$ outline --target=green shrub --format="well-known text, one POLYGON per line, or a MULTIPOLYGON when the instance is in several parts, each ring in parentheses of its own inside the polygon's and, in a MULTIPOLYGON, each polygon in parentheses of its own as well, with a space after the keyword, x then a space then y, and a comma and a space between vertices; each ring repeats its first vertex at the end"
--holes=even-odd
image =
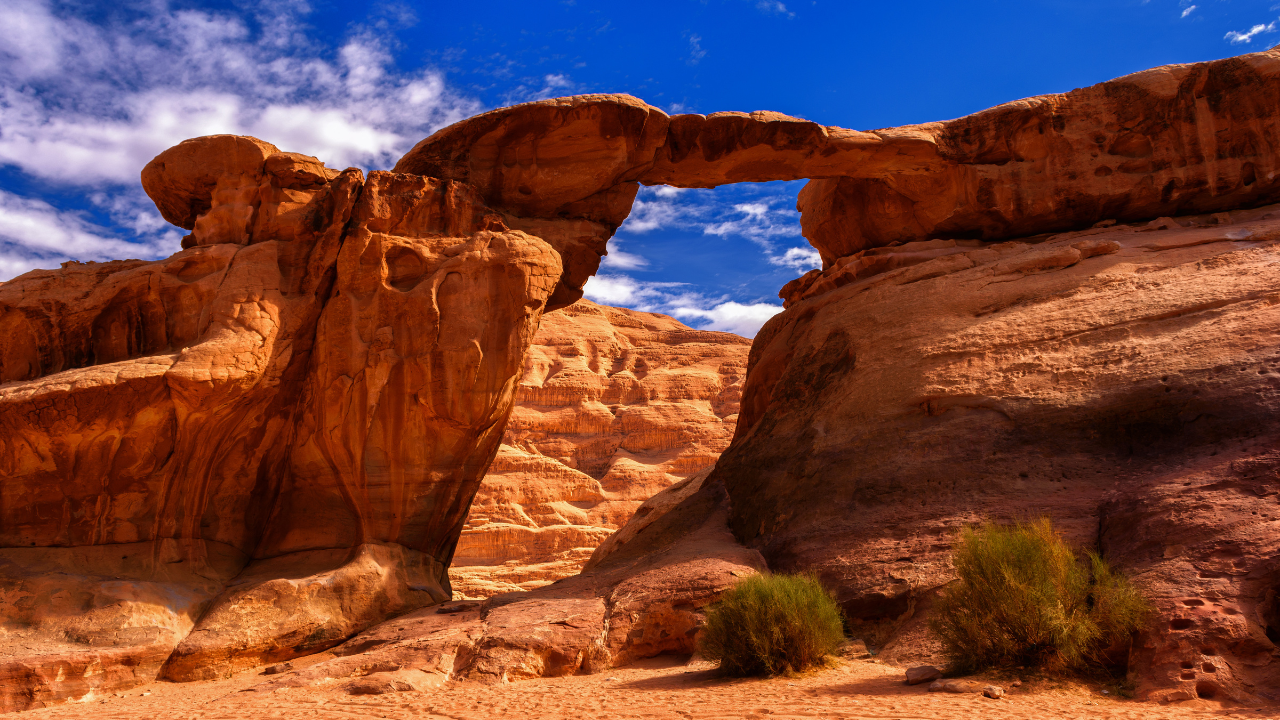
POLYGON ((1036 522, 1006 526, 988 525, 962 530, 953 558, 959 580, 943 590, 930 620, 931 628, 944 644, 954 670, 965 671, 997 665, 1029 665, 1074 668, 1099 659, 1105 648, 1128 639, 1140 626, 1149 611, 1149 603, 1124 577, 1114 573, 1099 555, 1089 552, 1087 565, 1079 562, 1069 546, 1056 534, 1048 518, 1036 522))
POLYGON ((802 575, 779 575, 761 574, 746 579, 724 594, 719 602, 710 607, 700 643, 700 650, 707 659, 719 662, 721 668, 733 675, 775 675, 788 672, 801 672, 825 663, 844 640, 842 617, 838 606, 814 576, 802 575))

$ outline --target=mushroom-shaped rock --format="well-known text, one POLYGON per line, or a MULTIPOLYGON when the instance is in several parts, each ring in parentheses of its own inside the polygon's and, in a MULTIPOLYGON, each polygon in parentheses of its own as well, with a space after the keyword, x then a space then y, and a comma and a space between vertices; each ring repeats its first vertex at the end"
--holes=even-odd
POLYGON ((280 151, 273 144, 252 137, 232 135, 216 135, 189 139, 164 151, 145 166, 141 174, 142 185, 167 221, 189 230, 194 229, 197 218, 209 210, 216 190, 237 186, 251 177, 255 186, 262 173, 266 158, 280 151))

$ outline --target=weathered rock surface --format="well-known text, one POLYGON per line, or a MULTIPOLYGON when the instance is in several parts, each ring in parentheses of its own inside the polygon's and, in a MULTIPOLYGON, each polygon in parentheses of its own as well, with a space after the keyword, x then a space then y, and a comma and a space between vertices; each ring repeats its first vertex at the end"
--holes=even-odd
MULTIPOLYGON (((1160 68, 1069 93, 1017 101, 962 119, 866 133, 828 127, 769 112, 671 116, 626 95, 566 98, 489 112, 426 138, 390 172, 336 171, 253 138, 200 137, 163 153, 143 171, 143 183, 167 219, 191 231, 180 253, 160 262, 119 261, 34 272, 0 285, 0 531, 6 587, 0 618, 10 648, 0 669, 3 706, 20 709, 139 681, 163 662, 168 679, 205 678, 334 646, 380 619, 449 597, 448 569, 472 499, 500 444, 542 313, 576 302, 641 183, 701 187, 730 182, 814 178, 799 197, 804 233, 824 257, 824 267, 783 289, 788 306, 755 340, 734 442, 710 476, 690 479, 600 549, 582 575, 517 598, 491 599, 451 661, 457 674, 494 679, 590 670, 649 654, 690 649, 701 608, 736 576, 763 565, 820 570, 873 641, 910 616, 917 598, 949 577, 945 551, 956 526, 985 517, 1048 513, 1077 540, 1094 542, 1155 595, 1161 622, 1132 649, 1149 697, 1265 698, 1277 685, 1273 443, 1278 221, 1264 205, 1280 201, 1280 49, 1215 62, 1160 68)), ((414 686, 391 669, 366 687, 414 686)), ((635 468, 613 458, 598 484, 635 468)))
MULTIPOLYGON (((177 646, 163 673, 176 681, 207 677, 332 646, 385 617, 450 597, 446 569, 472 496, 498 443, 537 321, 561 274, 559 253, 538 238, 506 228, 466 185, 417 176, 325 170, 317 160, 284 153, 253 139, 222 136, 185 142, 149 164, 143 179, 167 217, 194 229, 192 246, 165 261, 69 265, 60 271, 35 271, 0 286, 1 367, 0 404, 0 546, 43 549, 41 564, 16 560, 5 568, 14 583, 39 597, 51 566, 74 566, 84 549, 115 548, 122 557, 110 579, 88 571, 75 575, 71 606, 83 611, 115 601, 119 617, 82 620, 49 630, 77 638, 64 652, 16 654, 11 661, 43 685, 31 693, 28 679, 2 686, 6 704, 15 709, 79 693, 89 685, 133 682, 133 677, 94 679, 99 644, 139 656, 134 675, 149 673, 177 646), (139 594, 137 601, 117 603, 121 583, 139 594), (154 632, 108 633, 115 627, 155 628, 154 632), (98 624, 98 631, 73 632, 73 626, 98 624), (162 591, 186 579, 178 595, 162 591)), ((27 612, 19 601, 3 618, 6 628, 24 627, 27 612)))
POLYGON ((966 522, 1047 515, 1076 542, 1096 547, 1151 594, 1159 609, 1157 625, 1142 636, 1130 655, 1142 692, 1152 697, 1266 698, 1278 685, 1275 589, 1280 578, 1274 422, 1280 403, 1276 334, 1280 331, 1280 206, 1222 214, 1190 216, 998 243, 910 243, 857 255, 793 289, 792 305, 764 326, 754 344, 735 442, 721 457, 709 481, 723 481, 731 494, 735 535, 761 550, 773 570, 812 569, 837 588, 843 608, 865 636, 881 641, 937 587, 952 578, 948 551, 955 531, 966 522))
POLYGON ((496 593, 537 587, 576 573, 603 539, 627 522, 640 505, 661 490, 713 464, 732 438, 750 342, 733 334, 694 330, 667 316, 602 306, 584 300, 545 317, 527 357, 514 408, 500 449, 473 502, 449 573, 456 596, 487 597, 496 593))
POLYGON ((692 654, 705 607, 741 578, 765 569, 759 553, 739 545, 728 530, 728 498, 722 486, 703 483, 703 473, 660 493, 651 507, 656 509, 624 527, 629 542, 600 547, 582 574, 527 592, 501 594, 479 603, 466 602, 419 610, 370 629, 334 649, 335 658, 266 680, 254 690, 268 692, 284 687, 342 684, 350 692, 390 692, 390 674, 418 689, 451 678, 493 683, 595 672, 665 653, 692 654))
POLYGON ((927 682, 931 682, 940 678, 942 674, 938 667, 929 665, 910 667, 905 674, 905 682, 909 685, 917 685, 927 682))

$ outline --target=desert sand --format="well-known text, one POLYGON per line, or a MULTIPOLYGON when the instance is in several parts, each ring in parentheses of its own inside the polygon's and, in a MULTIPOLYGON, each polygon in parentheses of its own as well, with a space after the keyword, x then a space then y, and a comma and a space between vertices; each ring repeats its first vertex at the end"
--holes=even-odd
POLYGON ((264 679, 253 670, 219 682, 185 684, 158 682, 123 692, 23 714, 30 718, 246 720, 252 718, 408 718, 464 720, 503 718, 573 719, 676 718, 707 720, 723 718, 885 718, 942 720, 1060 718, 1117 718, 1280 717, 1280 706, 1268 708, 1230 707, 1202 699, 1166 706, 1105 696, 1103 685, 1032 680, 1020 688, 1009 688, 1009 677, 989 678, 1003 684, 1009 695, 999 701, 968 694, 929 693, 924 685, 910 687, 902 683, 902 669, 872 660, 845 660, 832 668, 801 677, 762 679, 725 678, 708 662, 664 655, 598 675, 546 678, 499 685, 447 681, 430 691, 351 696, 335 688, 288 688, 268 693, 246 691, 264 679))

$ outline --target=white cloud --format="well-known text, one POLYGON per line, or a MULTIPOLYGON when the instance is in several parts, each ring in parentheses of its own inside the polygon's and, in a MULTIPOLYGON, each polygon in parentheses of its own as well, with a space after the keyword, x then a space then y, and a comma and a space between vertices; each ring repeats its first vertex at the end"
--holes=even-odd
POLYGON ((214 12, 160 8, 134 21, 94 25, 39 0, 8 0, 0 10, 0 140, 0 161, 40 178, 68 184, 136 183, 141 167, 162 150, 188 137, 217 133, 253 134, 289 150, 315 155, 332 166, 387 167, 419 139, 480 109, 478 103, 451 93, 438 73, 428 70, 407 74, 393 72, 393 58, 376 35, 356 32, 329 61, 295 29, 303 17, 288 4, 275 16, 262 19, 263 33, 256 37, 241 18, 214 12))
POLYGON ((622 305, 649 312, 658 311, 659 307, 664 307, 669 299, 676 296, 670 290, 683 286, 683 283, 665 282, 643 282, 625 275, 597 274, 589 279, 584 287, 585 295, 594 302, 610 305, 622 305))
POLYGON ((1276 29, 1276 22, 1274 21, 1267 25, 1258 24, 1253 26, 1251 29, 1245 32, 1232 31, 1227 33, 1223 38, 1234 44, 1239 44, 1250 43, 1254 37, 1260 34, 1274 32, 1276 29))
POLYGON ((677 206, 673 200, 674 195, 654 191, 653 193, 641 193, 634 202, 630 214, 624 224, 619 228, 619 232, 645 233, 664 228, 670 228, 687 216, 687 209, 677 206), (649 195, 656 195, 658 200, 648 200, 644 198, 649 195))
POLYGON ((622 240, 615 238, 610 241, 607 255, 602 258, 601 267, 616 270, 634 270, 646 268, 649 263, 647 259, 639 255, 625 252, 620 247, 622 240))
POLYGON ((541 78, 542 87, 537 87, 535 79, 533 85, 525 84, 520 84, 503 96, 503 104, 508 106, 545 99, 572 95, 577 86, 567 74, 549 74, 541 78))
POLYGON ((764 303, 743 304, 731 301, 721 303, 708 309, 688 307, 679 307, 672 310, 671 314, 680 319, 699 319, 709 321, 702 329, 730 332, 747 337, 754 337, 766 321, 783 310, 783 306, 764 303))
POLYGON ((820 268, 822 264, 821 257, 818 251, 811 246, 795 247, 787 249, 782 256, 772 255, 767 258, 770 263, 779 266, 788 267, 803 273, 813 269, 820 268))
POLYGON ((766 320, 783 310, 782 306, 768 303, 745 304, 729 300, 726 296, 710 297, 687 290, 688 286, 682 283, 640 281, 625 275, 599 274, 589 279, 584 288, 586 298, 602 304, 629 307, 642 311, 668 314, 703 329, 730 332, 752 338, 766 320))
POLYGON ((1181 14, 1181 18, 1186 18, 1196 10, 1198 6, 1196 5, 1190 5, 1189 7, 1185 8, 1181 14))
POLYGON ((706 56, 707 51, 702 48, 700 44, 702 38, 698 35, 689 35, 690 53, 687 64, 693 65, 698 63, 702 58, 706 56))
MULTIPOLYGON (((161 2, 130 8, 129 20, 108 20, 96 25, 77 15, 77 5, 54 5, 44 0, 8 0, 0 5, 0 162, 51 185, 46 194, 83 193, 117 225, 113 232, 90 224, 80 214, 63 212, 46 202, 5 194, 0 223, 0 278, 37 266, 52 267, 65 259, 156 258, 177 250, 180 233, 163 221, 139 186, 139 172, 157 153, 187 138, 216 133, 251 134, 286 149, 316 156, 332 167, 389 167, 407 149, 434 130, 481 110, 477 102, 451 92, 440 74, 431 70, 400 73, 382 39, 357 28, 331 56, 304 36, 306 5, 300 1, 272 4, 255 18, 256 33, 244 17, 216 11, 171 9, 161 2)), ((564 86, 564 76, 546 76, 547 85, 564 86)))
POLYGON ((179 250, 180 234, 172 228, 151 236, 147 242, 130 242, 113 236, 110 232, 83 219, 79 214, 61 211, 44 201, 21 197, 0 189, 0 280, 6 280, 35 268, 53 268, 67 260, 102 260, 130 258, 151 259, 167 256, 179 250))
MULTIPOLYGON (((791 198, 783 196, 760 198, 752 201, 723 206, 704 194, 667 186, 641 188, 629 217, 618 231, 620 238, 614 240, 615 246, 629 233, 644 234, 662 230, 700 231, 704 234, 726 238, 741 237, 758 246, 770 264, 794 269, 801 273, 821 266, 820 256, 801 236, 796 213, 778 205, 793 202, 791 198), (799 246, 783 247, 798 242, 799 246)), ((615 263, 610 261, 613 251, 603 264, 614 269, 632 269, 620 264, 629 261, 625 253, 615 263)))

